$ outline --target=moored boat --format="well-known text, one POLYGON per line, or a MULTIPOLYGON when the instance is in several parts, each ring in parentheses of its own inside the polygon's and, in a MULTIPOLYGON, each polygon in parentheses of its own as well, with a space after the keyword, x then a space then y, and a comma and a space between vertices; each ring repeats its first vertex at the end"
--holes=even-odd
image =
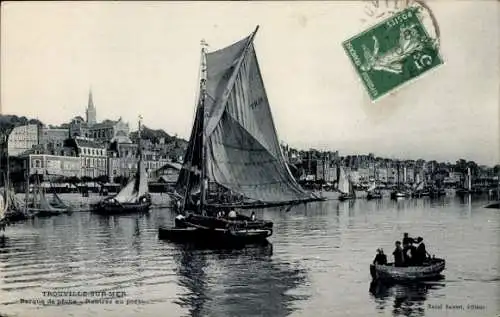
POLYGON ((370 264, 370 274, 374 280, 408 281, 423 280, 438 278, 441 276, 441 272, 445 269, 445 259, 433 258, 427 261, 421 266, 415 266, 397 267, 390 263, 386 265, 370 264))
POLYGON ((404 191, 396 190, 391 192, 391 198, 394 199, 402 198, 406 197, 406 193, 404 191))
POLYGON ((41 184, 39 179, 37 176, 33 189, 33 193, 30 199, 27 200, 26 211, 29 214, 39 217, 48 217, 72 212, 70 206, 61 206, 62 200, 58 203, 60 205, 57 207, 53 206, 49 201, 46 196, 45 188, 41 184))
POLYGON ((339 200, 342 201, 354 199, 356 198, 356 196, 352 182, 350 178, 346 173, 343 167, 339 167, 339 171, 338 173, 339 177, 338 186, 338 191, 342 194, 339 196, 339 200))
POLYGON ((235 224, 231 224, 229 228, 224 228, 218 227, 210 228, 192 224, 188 224, 188 227, 159 227, 159 238, 174 242, 200 244, 211 244, 215 246, 223 246, 255 244, 266 242, 268 237, 272 236, 272 229, 268 228, 253 227, 239 227, 235 224))
POLYGON ((382 192, 376 191, 372 191, 374 192, 368 192, 367 194, 367 198, 368 200, 375 199, 381 199, 383 197, 381 193, 382 192))
POLYGON ((382 193, 378 190, 375 182, 373 182, 367 190, 367 196, 366 196, 368 200, 375 199, 381 199, 382 197, 382 193))
POLYGON ((139 141, 137 170, 135 176, 127 184, 124 188, 115 195, 104 199, 91 206, 92 212, 107 215, 116 214, 143 213, 149 212, 152 202, 148 189, 147 176, 145 166, 143 162, 142 152, 140 142, 141 122, 139 119, 139 126, 138 133, 139 141))
POLYGON ((251 35, 229 46, 213 52, 207 53, 204 45, 201 54, 200 89, 192 132, 185 155, 185 159, 176 186, 176 191, 182 197, 173 204, 181 215, 176 220, 176 226, 169 228, 159 227, 159 237, 171 240, 189 242, 195 240, 199 242, 208 241, 214 244, 245 244, 265 241, 273 233, 272 222, 237 214, 233 208, 246 209, 260 207, 290 205, 321 199, 303 190, 294 178, 286 164, 276 132, 253 43, 257 28, 251 35))

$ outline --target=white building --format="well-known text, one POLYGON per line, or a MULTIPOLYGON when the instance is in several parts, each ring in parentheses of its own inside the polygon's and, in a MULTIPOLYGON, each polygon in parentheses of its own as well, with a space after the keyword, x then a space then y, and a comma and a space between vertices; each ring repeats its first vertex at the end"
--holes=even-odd
POLYGON ((39 143, 39 129, 38 125, 34 124, 20 126, 14 128, 9 135, 8 140, 8 152, 10 156, 16 156, 32 148, 39 143))

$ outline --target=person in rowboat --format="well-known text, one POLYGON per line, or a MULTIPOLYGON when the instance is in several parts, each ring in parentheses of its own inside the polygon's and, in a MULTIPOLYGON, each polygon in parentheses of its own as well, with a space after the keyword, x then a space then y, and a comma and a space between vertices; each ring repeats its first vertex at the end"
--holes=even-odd
POLYGON ((409 265, 411 257, 410 251, 412 244, 416 242, 414 238, 409 237, 408 233, 404 233, 404 237, 402 242, 403 246, 403 252, 405 257, 404 262, 409 265))
POLYGON ((416 242, 414 238, 409 237, 408 233, 404 233, 403 243, 403 247, 404 249, 405 245, 411 245, 409 244, 414 243, 416 242))
POLYGON ((387 257, 384 253, 382 248, 378 248, 380 249, 377 249, 377 254, 373 262, 374 266, 375 264, 380 265, 386 265, 387 263, 387 257))
POLYGON ((395 243, 395 247, 396 247, 392 254, 393 254, 394 258, 394 264, 396 267, 400 267, 405 266, 404 259, 404 255, 403 250, 401 247, 401 243, 400 241, 396 241, 395 243))
POLYGON ((425 246, 424 242, 423 244, 423 239, 422 237, 418 237, 417 240, 418 246, 416 249, 416 261, 415 265, 423 265, 424 262, 427 258, 428 253, 427 252, 425 246))

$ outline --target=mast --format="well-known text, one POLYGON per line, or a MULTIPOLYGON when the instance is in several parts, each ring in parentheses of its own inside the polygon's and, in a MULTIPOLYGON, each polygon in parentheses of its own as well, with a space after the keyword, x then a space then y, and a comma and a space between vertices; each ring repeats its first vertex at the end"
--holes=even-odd
POLYGON ((137 151, 139 158, 139 162, 142 158, 142 154, 141 141, 141 122, 143 118, 142 115, 139 115, 138 118, 138 153, 137 151))
POLYGON ((201 121, 201 128, 199 132, 201 141, 201 162, 202 160, 200 183, 200 203, 198 208, 198 213, 202 213, 205 204, 206 198, 207 185, 206 182, 206 169, 207 165, 206 158, 205 126, 205 121, 206 115, 205 110, 206 88, 207 73, 206 54, 207 43, 203 39, 201 42, 202 49, 201 50, 202 59, 201 57, 201 69, 200 88, 201 104, 200 104, 202 116, 201 121))
POLYGON ((468 190, 471 191, 472 184, 471 177, 471 170, 469 166, 467 170, 468 173, 467 178, 467 182, 468 190))
MULTIPOLYGON (((207 167, 206 152, 206 128, 205 126, 207 113, 205 113, 206 84, 207 78, 206 49, 207 44, 203 39, 201 43, 202 47, 201 81, 200 85, 202 118, 200 133, 200 136, 202 147, 201 146, 202 165, 201 169, 200 196, 199 212, 201 213, 206 202, 206 192, 208 188, 208 181, 206 173, 207 167)), ((236 76, 247 54, 249 48, 259 28, 258 24, 256 28, 250 36, 236 66, 228 85, 225 90, 227 96, 233 88, 235 83, 236 76)))

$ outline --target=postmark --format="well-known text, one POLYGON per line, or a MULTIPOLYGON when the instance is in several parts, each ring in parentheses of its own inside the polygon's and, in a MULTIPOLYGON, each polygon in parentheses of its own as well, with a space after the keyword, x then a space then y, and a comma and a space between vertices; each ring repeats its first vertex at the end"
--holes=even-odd
POLYGON ((374 101, 403 85, 413 80, 432 69, 443 64, 443 60, 439 53, 439 37, 432 37, 422 22, 422 12, 426 11, 420 6, 410 6, 396 13, 392 14, 387 18, 361 33, 343 42, 342 44, 355 69, 368 92, 370 98, 374 101))

